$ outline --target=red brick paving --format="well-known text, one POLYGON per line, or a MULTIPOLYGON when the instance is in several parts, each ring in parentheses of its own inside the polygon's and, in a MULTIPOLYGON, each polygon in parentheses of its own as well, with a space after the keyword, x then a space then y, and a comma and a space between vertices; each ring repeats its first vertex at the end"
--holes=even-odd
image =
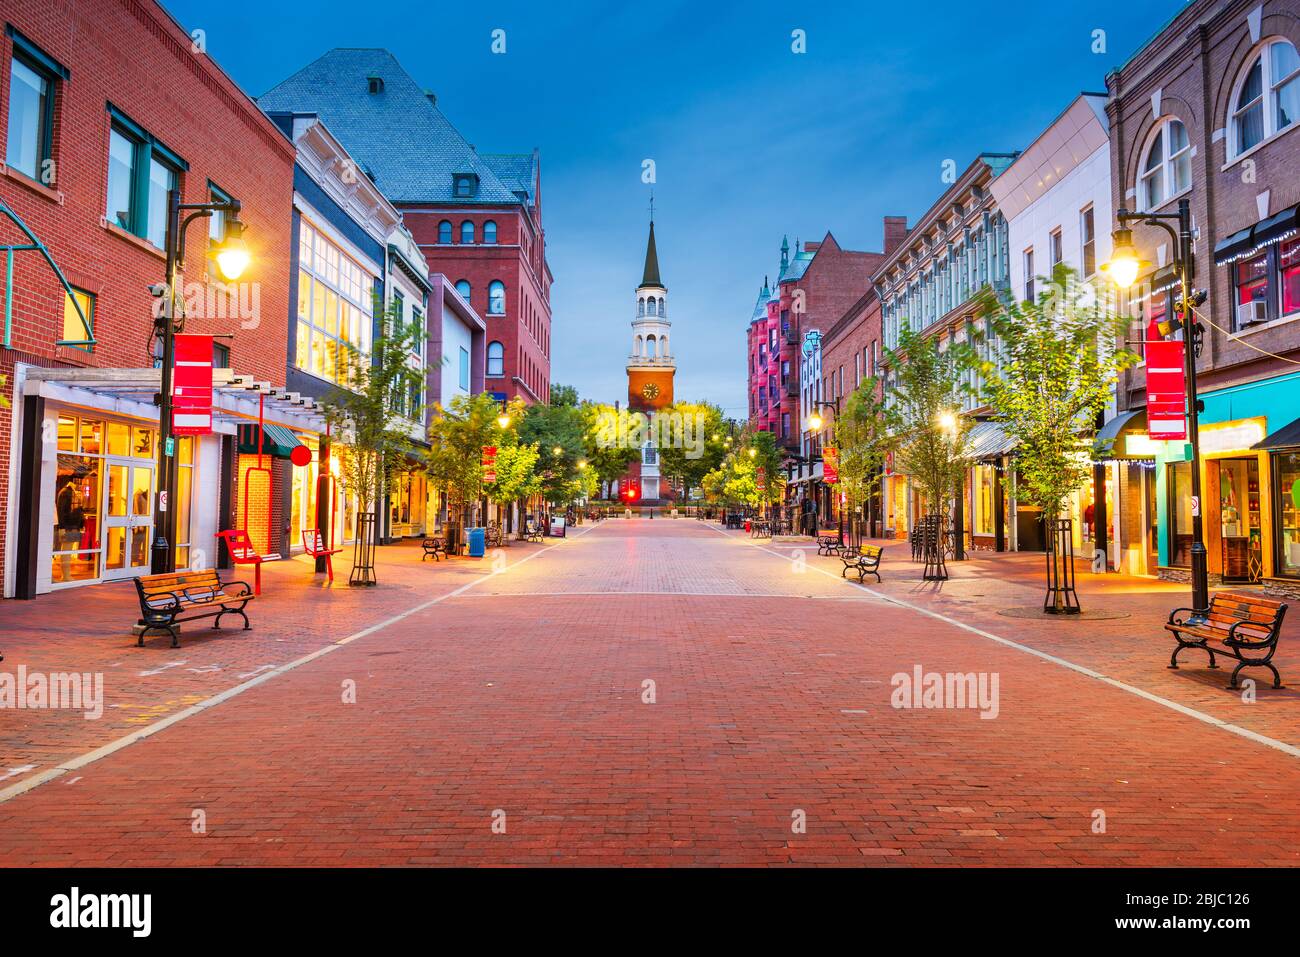
MULTIPOLYGON (((97 761, 0 804, 0 864, 791 864, 800 865, 1017 864, 1274 865, 1300 863, 1300 760, 1067 669, 893 604, 817 571, 839 566, 810 556, 804 568, 699 522, 610 520, 583 536, 97 761), (996 672, 1000 679, 1000 715, 985 721, 973 710, 893 710, 890 677, 919 663, 928 671, 996 672), (191 832, 195 809, 206 813, 206 834, 191 832), (356 682, 357 703, 341 701, 346 681, 356 682), (792 814, 806 814, 806 834, 791 831, 792 814), (1092 833, 1096 811, 1106 813, 1106 833, 1092 833), (655 703, 642 702, 645 681, 654 681, 655 703), (505 812, 505 833, 492 832, 497 810, 505 812)), ((1214 686, 1223 672, 1165 671, 1168 647, 1148 618, 1178 593, 1130 580, 1084 585, 1139 590, 1103 598, 1139 611, 1129 620, 1045 626, 950 603, 989 631, 1050 652, 1241 725, 1294 742, 1296 701, 1263 687, 1254 706, 1214 686)), ((351 621, 382 602, 389 617, 426 596, 393 572, 393 582, 358 598, 337 588, 339 606, 312 621, 318 645, 387 616, 351 621)), ((973 597, 975 562, 936 595, 917 595, 896 548, 886 562, 883 592, 921 603, 973 597)), ((268 606, 256 641, 293 636, 293 624, 268 606)), ((996 596, 1019 598, 1028 572, 1008 562, 996 596)), ((172 660, 172 651, 125 649, 131 668, 172 660)), ((21 722, 47 723, 52 713, 21 712, 21 722)))

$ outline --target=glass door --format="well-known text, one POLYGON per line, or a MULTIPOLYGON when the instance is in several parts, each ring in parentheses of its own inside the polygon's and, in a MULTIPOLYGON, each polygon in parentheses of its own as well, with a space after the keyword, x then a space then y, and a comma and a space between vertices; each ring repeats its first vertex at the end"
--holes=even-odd
POLYGON ((136 460, 109 457, 105 462, 107 475, 104 511, 104 580, 110 580, 134 577, 149 572, 153 517, 154 467, 136 460))
POLYGON ((1218 461, 1219 475, 1222 564, 1224 582, 1247 582, 1259 580, 1262 571, 1260 492, 1257 459, 1227 459, 1218 461))

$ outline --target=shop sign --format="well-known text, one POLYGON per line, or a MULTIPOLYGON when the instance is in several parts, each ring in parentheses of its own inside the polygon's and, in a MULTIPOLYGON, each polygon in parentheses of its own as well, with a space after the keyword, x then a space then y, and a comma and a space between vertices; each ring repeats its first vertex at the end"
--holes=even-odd
POLYGON ((176 435, 202 435, 211 433, 213 396, 212 381, 213 353, 213 336, 184 334, 175 336, 172 409, 172 433, 176 435))
POLYGON ((1176 341, 1149 341, 1146 347, 1148 400, 1147 404, 1148 434, 1151 440, 1187 440, 1184 353, 1184 342, 1176 341))
POLYGON ((497 476, 495 468, 495 460, 497 452, 497 446, 482 446, 481 465, 483 469, 483 476, 482 480, 484 484, 492 484, 497 480, 497 476))
POLYGON ((1266 434, 1266 420, 1262 418, 1251 419, 1201 425, 1199 432, 1199 443, 1202 454, 1216 454, 1238 451, 1248 451, 1256 444, 1263 440, 1266 434))
POLYGON ((826 446, 823 451, 823 481, 829 484, 834 484, 838 482, 838 448, 835 446, 826 446))

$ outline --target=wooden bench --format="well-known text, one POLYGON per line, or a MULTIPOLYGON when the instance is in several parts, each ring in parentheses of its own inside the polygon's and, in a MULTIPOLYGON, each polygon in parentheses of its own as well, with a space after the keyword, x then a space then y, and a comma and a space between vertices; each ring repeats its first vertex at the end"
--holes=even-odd
POLYGON ((863 581, 866 574, 874 574, 879 584, 881 580, 878 569, 883 553, 883 546, 865 545, 860 547, 847 546, 841 549, 839 556, 844 565, 841 577, 846 577, 848 570, 857 571, 859 584, 863 581))
POLYGON ((143 647, 145 634, 153 630, 171 635, 171 648, 179 647, 179 623, 211 617, 215 619, 211 627, 219 627, 221 617, 227 613, 240 615, 244 621, 244 631, 252 628, 244 608, 255 596, 247 583, 239 581, 222 582, 215 569, 141 576, 134 579, 142 616, 137 625, 143 626, 138 636, 137 647, 143 647))
POLYGON ((1232 674, 1228 687, 1236 689, 1238 673, 1245 667, 1264 667, 1273 673, 1275 689, 1283 688, 1279 672, 1270 660, 1275 652, 1287 604, 1253 594, 1222 592, 1213 596, 1208 610, 1199 611, 1189 608, 1179 608, 1171 612, 1165 629, 1173 634, 1178 643, 1172 654, 1169 668, 1178 669, 1178 653, 1187 647, 1208 651, 1211 669, 1217 668, 1216 655, 1223 655, 1239 661, 1232 674))
POLYGON ((844 546, 837 535, 832 536, 828 535, 819 535, 817 538, 818 555, 826 556, 831 555, 837 555, 844 546))
POLYGON ((331 584, 335 580, 332 566, 332 556, 342 552, 344 548, 327 548, 324 543, 323 536, 319 529, 303 530, 302 535, 304 553, 313 558, 325 558, 327 567, 328 580, 331 584))
POLYGON ((485 547, 500 547, 502 544, 502 531, 499 524, 493 523, 487 526, 485 530, 485 547))
POLYGON ((260 565, 266 561, 278 560, 282 557, 278 553, 260 554, 253 548, 247 532, 241 529, 229 529, 217 533, 217 537, 225 542, 232 561, 237 565, 250 563, 255 569, 254 594, 260 596, 261 582, 260 565))
POLYGON ((771 537, 771 527, 769 521, 756 519, 751 521, 751 528, 750 530, 751 538, 771 537))
POLYGON ((421 562, 431 556, 435 558, 435 561, 440 561, 442 555, 449 555, 445 538, 433 537, 423 538, 422 545, 423 552, 421 562))
POLYGON ((541 527, 534 522, 528 521, 525 526, 525 539, 530 542, 542 542, 543 534, 541 527))

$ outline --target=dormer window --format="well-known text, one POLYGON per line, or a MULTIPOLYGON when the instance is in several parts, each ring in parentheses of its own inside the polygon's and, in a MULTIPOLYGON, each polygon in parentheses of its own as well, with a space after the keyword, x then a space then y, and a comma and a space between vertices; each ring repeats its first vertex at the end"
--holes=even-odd
POLYGON ((368 92, 371 94, 377 94, 383 92, 384 88, 384 81, 382 77, 376 76, 370 76, 368 79, 368 92))
POLYGON ((477 191, 479 179, 476 173, 455 173, 453 177, 453 183, 454 195, 459 198, 466 198, 474 196, 477 191))

